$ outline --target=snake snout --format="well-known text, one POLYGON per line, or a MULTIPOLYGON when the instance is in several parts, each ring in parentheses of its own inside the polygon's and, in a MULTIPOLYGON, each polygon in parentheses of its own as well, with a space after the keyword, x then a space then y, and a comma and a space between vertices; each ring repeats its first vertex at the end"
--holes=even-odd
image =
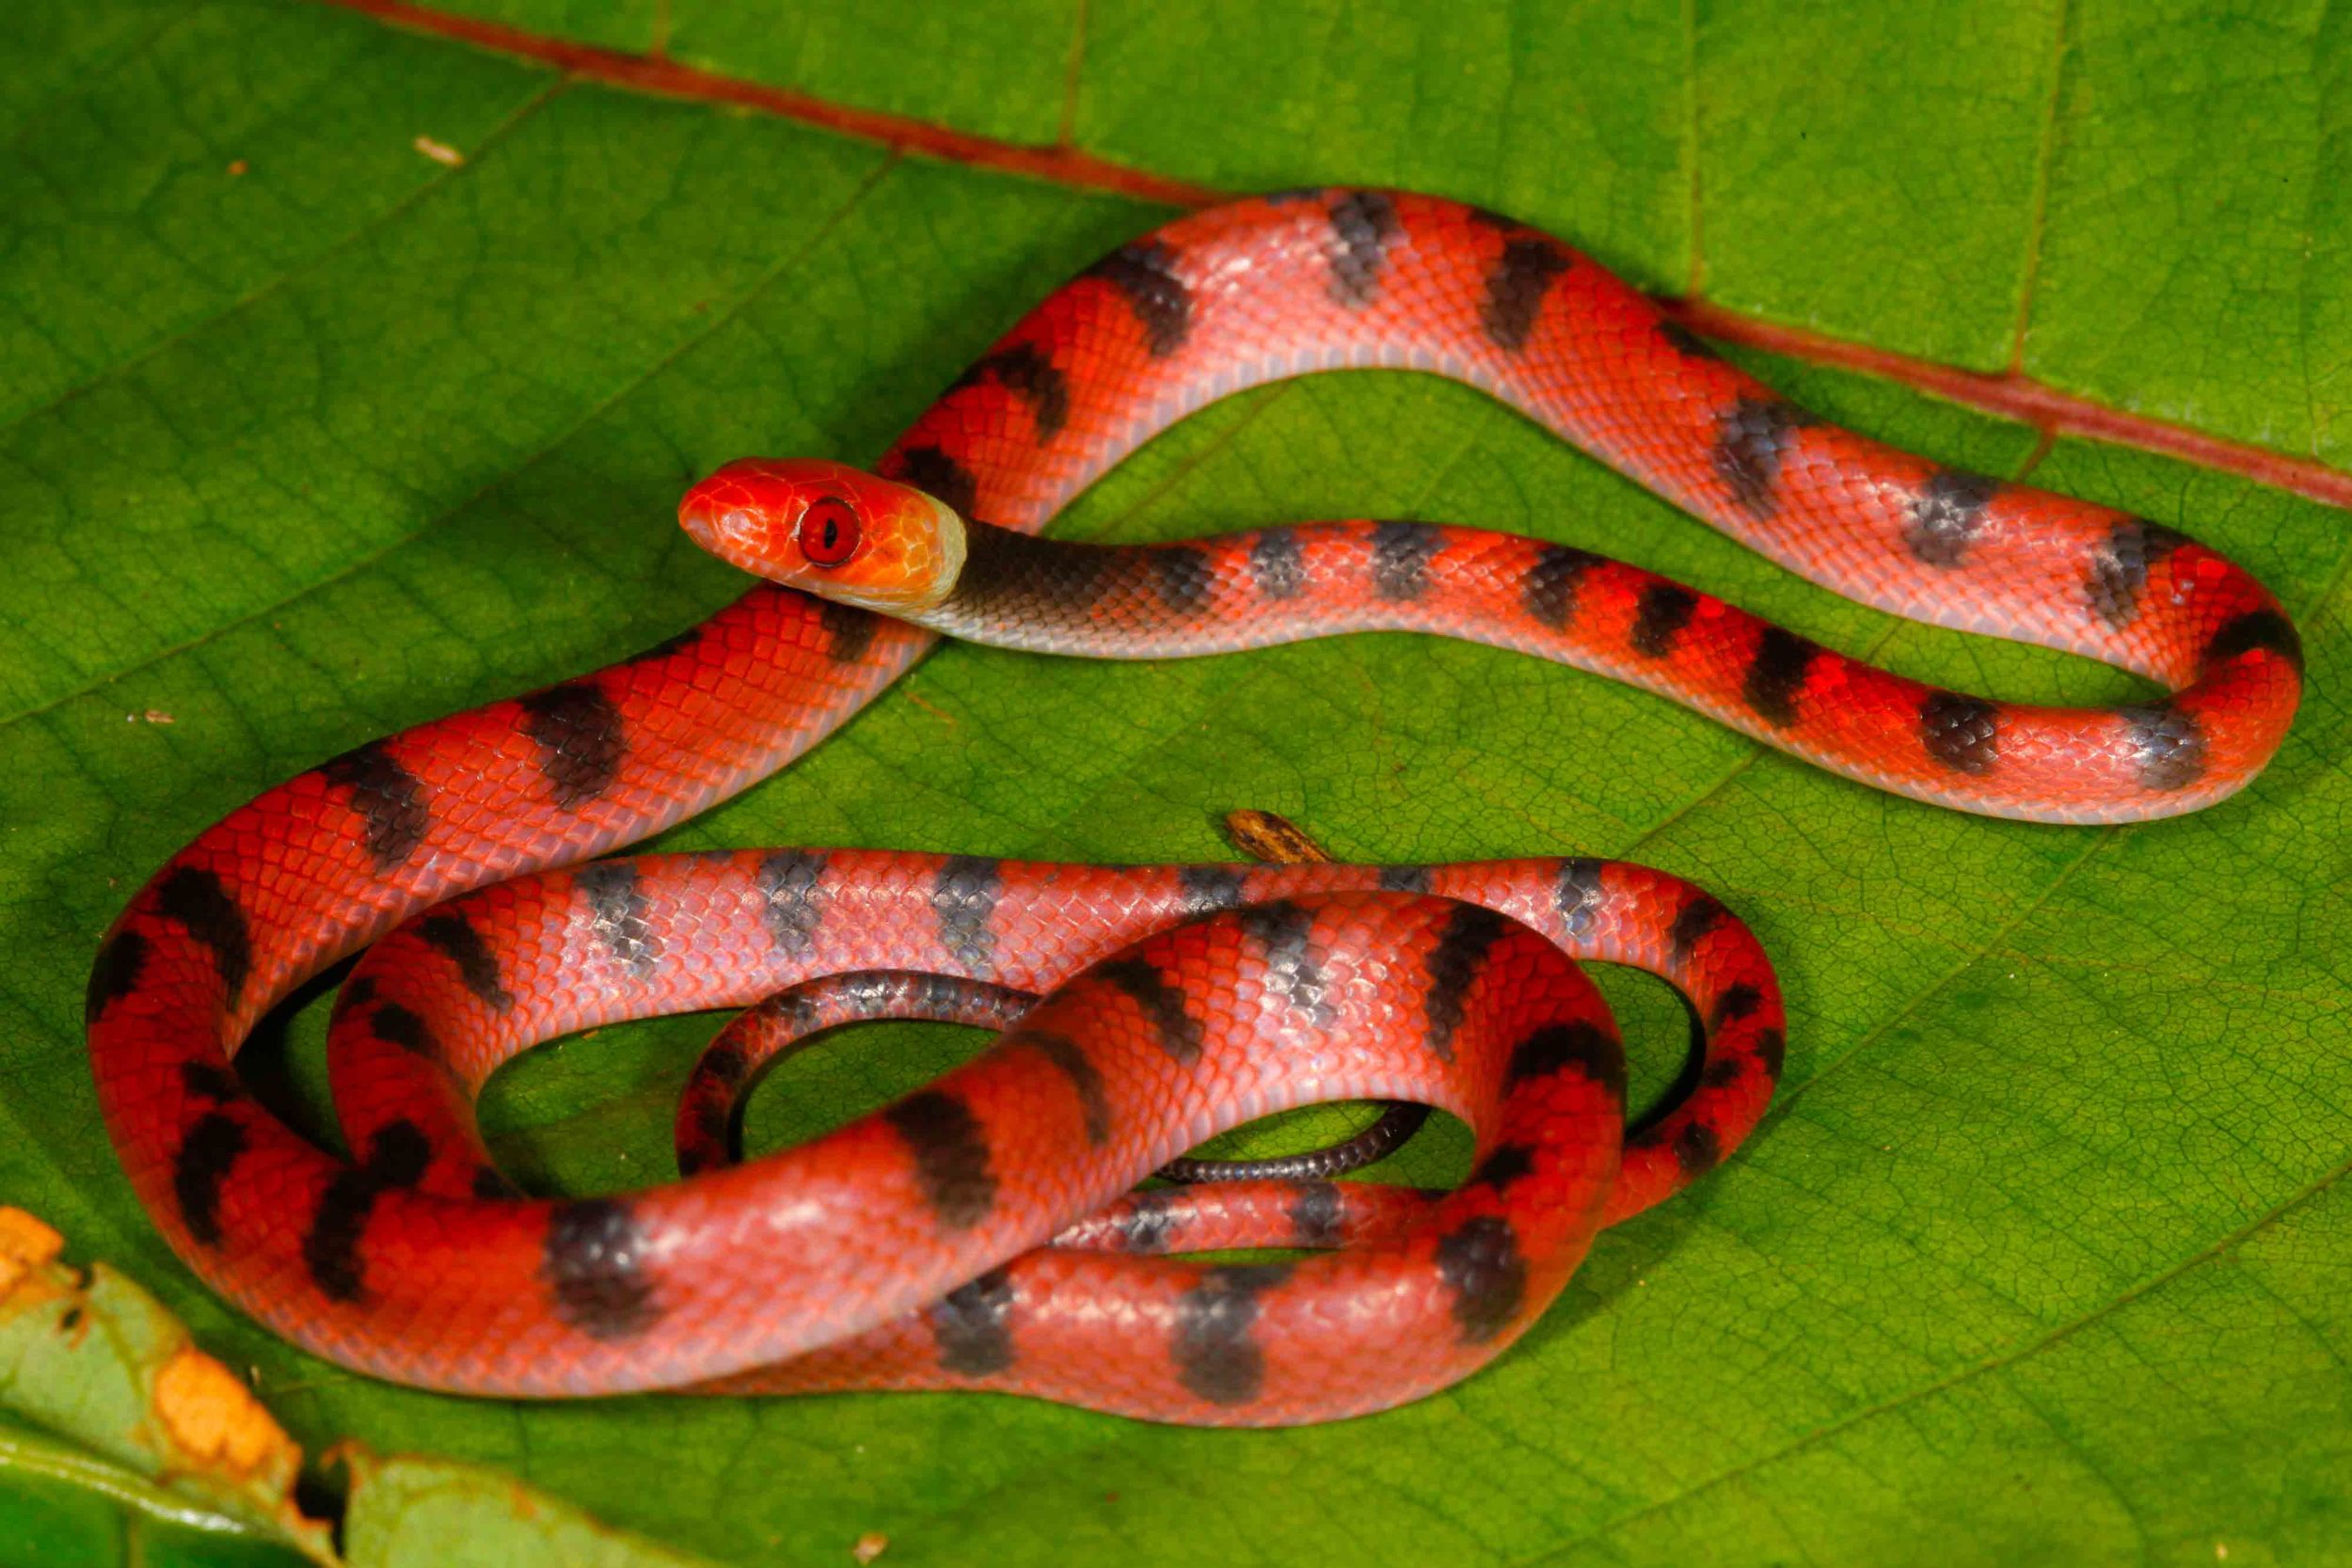
POLYGON ((700 546, 737 564, 749 564, 755 556, 761 531, 760 517, 740 483, 724 467, 691 488, 681 499, 678 515, 681 527, 700 546))

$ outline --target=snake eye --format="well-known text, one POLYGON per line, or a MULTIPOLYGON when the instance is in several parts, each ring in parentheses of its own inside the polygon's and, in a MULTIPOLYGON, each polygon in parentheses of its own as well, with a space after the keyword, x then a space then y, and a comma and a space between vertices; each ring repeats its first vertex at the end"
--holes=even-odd
POLYGON ((814 565, 824 567, 838 566, 848 561, 860 544, 862 530, 856 509, 846 500, 836 497, 821 497, 809 503, 800 522, 796 537, 801 553, 814 565))

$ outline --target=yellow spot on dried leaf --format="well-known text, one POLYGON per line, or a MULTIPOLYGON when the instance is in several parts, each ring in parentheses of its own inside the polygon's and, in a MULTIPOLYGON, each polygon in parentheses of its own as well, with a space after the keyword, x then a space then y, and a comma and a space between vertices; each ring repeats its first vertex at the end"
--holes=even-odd
POLYGON ((1222 823, 1228 839, 1242 852, 1263 863, 1277 864, 1324 863, 1332 861, 1329 852, 1299 827, 1276 814, 1245 808, 1229 813, 1222 823))
POLYGON ((277 1453, 293 1451, 292 1441, 232 1372, 215 1359, 192 1347, 183 1347, 157 1376, 153 1398, 154 1407, 171 1439, 199 1466, 229 1471, 239 1476, 251 1475, 277 1453))
POLYGON ((859 1565, 869 1564, 884 1553, 889 1544, 889 1537, 880 1532, 867 1532, 860 1537, 852 1546, 850 1555, 859 1565))
POLYGON ((63 1238, 57 1231, 28 1212, 12 1207, 0 1207, 0 1293, 11 1290, 32 1271, 52 1262, 63 1249, 63 1238))

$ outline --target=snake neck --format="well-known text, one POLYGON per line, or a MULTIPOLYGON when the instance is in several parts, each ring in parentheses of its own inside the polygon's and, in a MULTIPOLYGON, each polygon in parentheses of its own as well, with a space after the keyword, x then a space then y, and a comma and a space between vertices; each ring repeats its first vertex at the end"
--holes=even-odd
POLYGON ((1160 588, 1184 562, 1198 562, 1201 553, 1197 546, 1103 546, 1036 537, 975 520, 965 520, 965 559, 954 584, 936 606, 910 619, 959 639, 1003 647, 1047 652, 1086 652, 1098 657, 1142 657, 1122 647, 1122 628, 1132 628, 1136 616, 1166 597, 1160 588))
POLYGON ((970 524, 963 572, 938 605, 921 615, 921 624, 958 638, 1009 648, 1112 659, 1185 658, 1359 631, 1408 629, 1527 647, 1516 576, 1498 565, 1498 556, 1526 556, 1525 567, 1538 570, 1548 547, 1534 541, 1419 522, 1358 520, 1305 523, 1165 545, 1103 546, 1038 538, 982 524, 970 524))

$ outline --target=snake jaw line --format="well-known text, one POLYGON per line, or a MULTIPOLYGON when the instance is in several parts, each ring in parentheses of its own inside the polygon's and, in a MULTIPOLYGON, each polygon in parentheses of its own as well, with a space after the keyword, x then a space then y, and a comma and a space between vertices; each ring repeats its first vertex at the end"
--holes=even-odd
POLYGON ((930 588, 915 599, 904 601, 899 613, 912 615, 925 614, 939 608, 953 594, 961 578, 969 549, 969 533, 963 518, 954 508, 924 492, 912 492, 927 506, 935 530, 936 560, 930 588))

